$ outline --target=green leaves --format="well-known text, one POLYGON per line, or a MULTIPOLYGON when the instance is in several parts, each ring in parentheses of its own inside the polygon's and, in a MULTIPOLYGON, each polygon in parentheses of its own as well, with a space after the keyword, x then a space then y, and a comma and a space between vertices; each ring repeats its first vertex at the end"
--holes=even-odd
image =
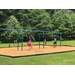
POLYGON ((11 15, 11 16, 7 18, 4 22, 5 25, 6 23, 6 28, 15 29, 16 28, 17 30, 16 25, 19 26, 20 24, 16 18, 15 16, 11 15))
MULTIPOLYGON (((63 39, 73 39, 75 38, 74 34, 75 34, 75 10, 63 9, 0 9, 0 28, 4 28, 17 29, 33 30, 37 30, 50 31, 54 31, 61 32, 63 36, 63 39)), ((12 40, 11 42, 15 40, 17 40, 17 38, 18 32, 10 31, 0 31, 1 36, 2 34, 1 38, 6 39, 3 41, 8 40, 9 36, 11 41, 12 40), (12 36, 16 35, 15 36, 15 37, 12 36), (7 38, 5 37, 6 35, 7 37, 7 38)), ((37 40, 36 41, 38 40, 38 35, 36 33, 28 32, 23 32, 24 34, 24 41, 26 41, 30 39, 32 39, 33 41, 37 40), (30 34, 31 35, 26 35, 26 34, 30 34)), ((52 38, 48 33, 46 38, 51 38, 52 40, 53 36, 52 38)), ((20 41, 21 39, 21 31, 20 33, 20 41)), ((41 39, 42 41, 42 38, 41 39)))

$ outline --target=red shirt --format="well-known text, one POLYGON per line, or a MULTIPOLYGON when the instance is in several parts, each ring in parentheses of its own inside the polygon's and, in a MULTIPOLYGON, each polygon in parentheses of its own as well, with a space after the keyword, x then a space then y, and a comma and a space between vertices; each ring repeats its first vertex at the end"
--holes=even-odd
POLYGON ((27 43, 30 48, 31 44, 28 40, 27 42, 27 43))

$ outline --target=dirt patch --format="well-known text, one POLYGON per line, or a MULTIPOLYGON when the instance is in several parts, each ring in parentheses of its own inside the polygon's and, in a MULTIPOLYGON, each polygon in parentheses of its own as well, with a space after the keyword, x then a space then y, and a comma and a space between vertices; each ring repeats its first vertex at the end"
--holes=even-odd
POLYGON ((52 47, 54 46, 45 46, 43 50, 43 46, 41 45, 39 50, 39 45, 35 46, 32 46, 34 47, 29 50, 29 47, 27 46, 23 47, 23 51, 21 51, 21 47, 20 46, 18 51, 17 48, 18 47, 6 48, 0 48, 0 55, 4 55, 16 57, 14 56, 24 56, 33 55, 40 54, 53 53, 62 52, 75 50, 75 47, 65 46, 60 46, 62 47, 58 46, 55 48, 52 47))

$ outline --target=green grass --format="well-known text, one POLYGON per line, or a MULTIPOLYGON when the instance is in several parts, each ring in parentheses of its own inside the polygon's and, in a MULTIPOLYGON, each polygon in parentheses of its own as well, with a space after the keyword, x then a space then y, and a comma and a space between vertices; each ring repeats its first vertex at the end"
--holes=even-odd
POLYGON ((8 57, 0 56, 0 65, 75 65, 75 52, 66 52, 68 53, 64 53, 52 54, 44 55, 32 56, 26 57, 12 58, 8 57))
MULTIPOLYGON (((62 41, 62 45, 66 45, 75 46, 75 41, 62 41)), ((9 47, 9 43, 2 43, 1 45, 0 43, 0 47, 9 47)), ((47 44, 45 45, 53 45, 52 41, 47 41, 47 44)), ((13 45, 17 46, 17 43, 10 43, 10 46, 13 47, 13 45)), ((39 45, 39 43, 39 42, 33 42, 34 45, 39 45)), ((23 42, 23 46, 27 46, 27 43, 25 42, 23 42)), ((60 41, 57 41, 57 45, 60 45, 60 41)), ((43 46, 43 42, 40 42, 41 45, 42 44, 43 46)), ((19 43, 19 46, 21 46, 21 43, 19 43)))
MULTIPOLYGON (((2 56, 0 56, 0 65, 75 65, 75 51, 71 52, 60 53, 52 54, 44 55, 32 56, 24 57, 14 58, 2 56)), ((68 45, 75 46, 75 41, 62 41, 62 45, 68 45)), ((0 44, 0 47, 8 47, 8 46, 7 42, 6 44, 0 44)), ((48 40, 47 45, 52 45, 52 43, 53 42, 49 41, 48 40)), ((34 42, 34 44, 40 44, 38 42, 34 42)), ((60 44, 59 40, 58 42, 58 46, 60 44)), ((25 42, 24 45, 27 45, 25 42)), ((13 46, 12 42, 11 45, 12 46, 13 46)), ((15 44, 16 46, 18 45, 16 44, 15 44)), ((42 45, 42 42, 41 43, 42 45)), ((21 43, 20 44, 21 46, 21 43)))

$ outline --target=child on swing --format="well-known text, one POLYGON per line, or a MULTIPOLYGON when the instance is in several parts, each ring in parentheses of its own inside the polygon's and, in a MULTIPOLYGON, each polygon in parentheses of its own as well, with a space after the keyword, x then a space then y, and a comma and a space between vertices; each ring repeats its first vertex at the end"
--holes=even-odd
POLYGON ((31 40, 27 41, 27 43, 30 48, 31 49, 33 45, 33 44, 31 40))
POLYGON ((56 37, 54 37, 53 43, 54 49, 56 46, 56 37))
POLYGON ((31 49, 32 48, 33 44, 31 40, 29 40, 31 45, 31 49))
POLYGON ((44 41, 46 45, 46 38, 44 41))

